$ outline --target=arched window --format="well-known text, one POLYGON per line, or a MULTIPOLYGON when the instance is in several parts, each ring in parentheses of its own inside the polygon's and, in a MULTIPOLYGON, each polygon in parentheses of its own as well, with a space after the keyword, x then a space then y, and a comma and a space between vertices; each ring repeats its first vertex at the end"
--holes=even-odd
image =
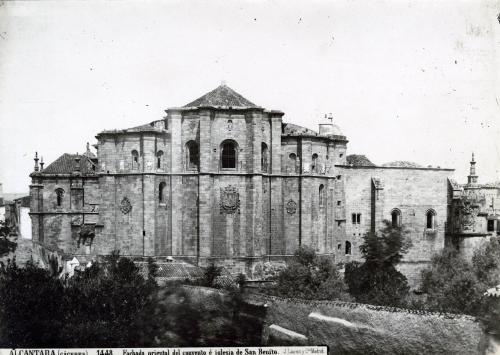
POLYGON ((347 255, 351 255, 351 243, 348 241, 346 241, 345 244, 345 254, 347 255))
POLYGON ((291 153, 289 156, 289 161, 290 171, 293 173, 297 173, 297 156, 295 153, 291 153))
POLYGON ((56 202, 58 207, 62 206, 62 201, 64 193, 64 190, 62 188, 58 188, 55 190, 56 194, 56 202))
POLYGON ((317 172, 318 166, 318 156, 316 153, 312 155, 311 172, 317 172))
POLYGON ((393 209, 391 212, 391 223, 392 227, 400 227, 401 225, 401 211, 398 209, 393 209))
POLYGON ((165 190, 166 184, 165 182, 161 182, 159 185, 158 193, 158 197, 159 203, 164 203, 165 201, 165 190))
POLYGON ((436 214, 434 210, 428 210, 426 213, 426 228, 429 229, 434 229, 436 224, 436 214))
POLYGON ((237 167, 237 143, 231 140, 225 140, 221 145, 221 168, 224 169, 236 169, 237 167))
POLYGON ((197 170, 199 165, 199 153, 198 144, 194 141, 188 141, 186 145, 186 149, 187 157, 186 155, 187 164, 187 168, 190 170, 197 170))
POLYGON ((319 204, 320 206, 324 206, 325 201, 325 197, 324 186, 322 183, 319 187, 319 204))
POLYGON ((267 145, 264 143, 262 143, 261 146, 261 171, 264 172, 268 172, 268 171, 269 151, 267 145))
POLYGON ((161 150, 156 153, 157 165, 157 169, 161 169, 162 167, 162 162, 163 154, 163 150, 162 152, 161 150))
POLYGON ((132 159, 132 169, 134 169, 134 170, 139 168, 139 155, 136 149, 131 151, 132 159))

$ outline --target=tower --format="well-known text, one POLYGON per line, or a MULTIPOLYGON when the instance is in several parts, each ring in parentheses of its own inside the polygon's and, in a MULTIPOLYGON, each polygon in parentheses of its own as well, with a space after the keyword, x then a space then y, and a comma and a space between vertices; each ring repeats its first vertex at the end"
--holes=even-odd
POLYGON ((476 174, 475 165, 476 163, 474 159, 474 153, 472 153, 472 159, 470 163, 470 173, 468 177, 468 185, 478 184, 477 183, 478 177, 476 174))

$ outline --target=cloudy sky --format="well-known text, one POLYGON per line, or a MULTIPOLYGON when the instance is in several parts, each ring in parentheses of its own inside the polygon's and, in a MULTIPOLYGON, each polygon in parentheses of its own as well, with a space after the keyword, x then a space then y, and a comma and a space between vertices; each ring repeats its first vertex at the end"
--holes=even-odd
POLYGON ((94 143, 96 133, 104 129, 131 127, 161 118, 165 108, 184 105, 226 81, 228 85, 258 105, 286 112, 284 120, 316 129, 324 114, 330 112, 349 140, 348 153, 364 154, 376 164, 397 160, 410 160, 421 164, 454 168, 456 180, 465 181, 472 150, 476 153, 480 182, 500 180, 500 125, 499 64, 500 25, 496 15, 500 12, 500 1, 351 1, 320 1, 207 1, 1 2, 0 9, 0 178, 6 192, 27 192, 35 150, 49 163, 65 152, 83 152, 87 141, 94 143))

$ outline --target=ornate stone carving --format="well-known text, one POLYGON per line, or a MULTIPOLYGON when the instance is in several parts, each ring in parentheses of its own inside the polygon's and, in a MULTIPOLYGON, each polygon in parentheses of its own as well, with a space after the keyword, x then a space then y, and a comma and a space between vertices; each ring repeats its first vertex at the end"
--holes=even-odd
POLYGON ((291 199, 287 202, 286 206, 286 210, 288 214, 292 215, 296 213, 297 205, 297 203, 293 200, 291 199))
POLYGON ((127 214, 132 211, 132 206, 130 200, 126 197, 124 197, 121 202, 120 205, 120 209, 123 214, 127 214))
POLYGON ((463 207, 462 225, 465 229, 466 228, 474 225, 476 216, 476 212, 474 208, 473 208, 469 205, 467 205, 463 207))
POLYGON ((194 131, 197 125, 197 122, 195 120, 191 120, 189 123, 189 127, 191 131, 194 131))
POLYGON ((230 185, 220 189, 220 214, 233 214, 237 212, 239 213, 240 201, 239 196, 239 192, 235 186, 230 185))

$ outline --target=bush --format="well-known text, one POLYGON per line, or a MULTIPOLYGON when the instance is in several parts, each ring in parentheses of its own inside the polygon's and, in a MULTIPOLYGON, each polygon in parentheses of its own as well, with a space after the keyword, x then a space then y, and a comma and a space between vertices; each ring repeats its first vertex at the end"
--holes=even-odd
POLYGON ((365 261, 362 264, 357 262, 353 262, 346 264, 345 271, 345 280, 349 287, 349 292, 359 302, 379 305, 398 306, 402 305, 408 294, 409 288, 406 277, 403 274, 396 270, 395 265, 400 261, 411 246, 411 242, 407 237, 408 232, 402 227, 393 227, 389 221, 384 221, 384 227, 378 234, 370 233, 364 236, 364 243, 359 247, 365 261))
POLYGON ((500 301, 494 297, 488 297, 484 296, 485 291, 500 284, 500 241, 498 237, 492 237, 475 250, 471 262, 467 261, 454 249, 446 248, 432 258, 431 266, 422 271, 422 291, 427 292, 427 299, 424 306, 430 310, 454 313, 463 313, 479 317, 489 331, 500 333, 500 301))
POLYGON ((478 312, 480 303, 479 300, 482 296, 483 291, 478 286, 478 281, 471 264, 464 259, 457 251, 453 249, 445 248, 440 254, 433 256, 430 267, 422 271, 422 283, 421 290, 427 294, 426 306, 430 309, 437 311, 455 313, 464 313, 474 315, 478 312))
MULTIPOLYGON (((170 287, 160 290, 155 281, 156 266, 152 260, 148 260, 148 277, 144 278, 135 264, 129 259, 119 257, 119 253, 113 253, 101 263, 97 263, 67 279, 54 278, 49 271, 35 266, 31 260, 24 268, 18 268, 14 261, 0 269, 0 348, 29 347, 125 347, 230 345, 258 344, 262 330, 263 319, 252 317, 243 319, 240 311, 244 305, 238 292, 221 295, 201 292, 197 297, 193 297, 180 287, 170 287)), ((217 269, 209 268, 205 276, 214 285, 218 283, 217 269)))
POLYGON ((293 260, 290 263, 277 277, 277 284, 273 292, 276 296, 295 298, 326 300, 332 300, 337 299, 348 300, 350 299, 346 291, 347 288, 331 259, 320 257, 317 256, 314 250, 308 247, 301 247, 295 252, 293 260))

